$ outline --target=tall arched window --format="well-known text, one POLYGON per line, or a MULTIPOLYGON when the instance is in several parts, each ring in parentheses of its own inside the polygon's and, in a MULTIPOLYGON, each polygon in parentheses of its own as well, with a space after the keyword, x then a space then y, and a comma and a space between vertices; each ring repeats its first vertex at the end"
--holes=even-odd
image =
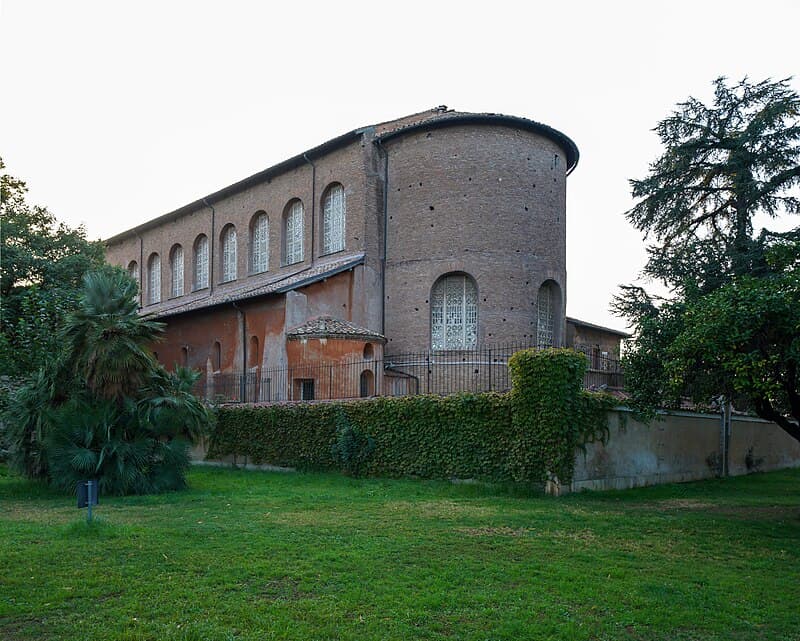
POLYGON ((132 279, 139 283, 139 276, 140 278, 139 269, 139 264, 135 261, 131 261, 129 264, 127 269, 129 274, 132 279))
POLYGON ((209 268, 209 246, 207 237, 201 234, 196 239, 194 245, 194 258, 193 262, 194 284, 194 289, 197 290, 203 289, 208 287, 209 268))
POLYGON ((171 282, 171 296, 174 297, 182 296, 184 292, 184 255, 182 245, 175 245, 171 252, 170 260, 171 282))
POLYGON ((477 288, 473 279, 465 273, 452 273, 441 277, 434 285, 431 296, 431 338, 432 348, 438 350, 448 350, 471 349, 475 347, 477 342, 477 288))
POLYGON ((250 270, 252 274, 262 273, 268 270, 269 257, 268 246, 268 218, 266 213, 262 212, 257 212, 251 223, 250 264, 250 270))
POLYGON ((559 312, 559 298, 557 286, 553 281, 547 281, 539 289, 537 300, 537 346, 542 347, 553 347, 555 344, 555 319, 559 312))
POLYGON ((303 243, 304 229, 304 209, 301 200, 294 200, 287 207, 284 217, 284 261, 286 265, 304 261, 303 243))
POLYGON ((233 225, 227 225, 223 230, 221 235, 222 263, 221 268, 222 278, 222 282, 234 281, 237 277, 237 241, 236 230, 233 225))
POLYGON ((161 266, 159 254, 153 252, 148 261, 148 302, 151 304, 157 303, 161 301, 161 266))
POLYGON ((345 230, 346 212, 345 193, 342 185, 337 183, 328 188, 323 199, 323 244, 322 253, 327 254, 343 250, 345 246, 345 230))

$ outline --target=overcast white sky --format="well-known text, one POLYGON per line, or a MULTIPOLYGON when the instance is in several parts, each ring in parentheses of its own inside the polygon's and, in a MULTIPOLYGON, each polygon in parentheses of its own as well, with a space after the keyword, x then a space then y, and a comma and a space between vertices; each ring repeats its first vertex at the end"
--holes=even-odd
POLYGON ((499 112, 546 122, 573 138, 581 152, 580 164, 568 180, 568 315, 622 329, 626 323, 610 314, 607 307, 619 284, 634 281, 645 260, 643 239, 622 217, 632 203, 627 179, 643 177, 660 148, 652 127, 688 95, 708 99, 714 77, 784 78, 800 73, 800 4, 797 0, 628 2, 366 2, 100 1, 1 0, 0 9, 0 58, 3 62, 0 107, 0 152, 10 173, 28 181, 31 202, 44 205, 69 225, 85 224, 90 238, 105 238, 178 207, 349 130, 443 104, 459 110, 499 112))

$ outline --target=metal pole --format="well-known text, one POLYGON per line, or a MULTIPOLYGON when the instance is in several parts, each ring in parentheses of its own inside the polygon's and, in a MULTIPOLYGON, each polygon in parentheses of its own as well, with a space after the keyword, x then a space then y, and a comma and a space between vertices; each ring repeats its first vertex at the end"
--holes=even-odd
POLYGON ((726 409, 725 445, 725 457, 724 461, 725 471, 725 476, 730 475, 729 465, 730 449, 730 442, 732 427, 732 403, 727 398, 726 409))
POLYGON ((720 458, 719 473, 721 477, 727 477, 729 472, 728 467, 728 453, 729 445, 730 423, 731 405, 729 401, 725 396, 720 396, 721 413, 720 446, 720 458))
POLYGON ((488 388, 491 393, 492 389, 492 371, 493 367, 492 358, 492 350, 488 348, 488 388))
POLYGON ((87 523, 92 523, 92 507, 94 499, 94 481, 90 480, 87 483, 87 498, 88 506, 87 519, 87 523))
POLYGON ((426 393, 430 394, 430 379, 431 375, 430 362, 430 353, 426 354, 426 360, 427 376, 426 374, 427 388, 426 393))

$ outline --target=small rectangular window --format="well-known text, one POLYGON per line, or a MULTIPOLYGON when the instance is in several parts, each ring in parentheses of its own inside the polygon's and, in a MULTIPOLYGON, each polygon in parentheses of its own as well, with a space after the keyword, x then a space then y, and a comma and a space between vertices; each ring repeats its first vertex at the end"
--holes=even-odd
POLYGON ((314 379, 295 379, 299 394, 299 400, 314 400, 314 379))

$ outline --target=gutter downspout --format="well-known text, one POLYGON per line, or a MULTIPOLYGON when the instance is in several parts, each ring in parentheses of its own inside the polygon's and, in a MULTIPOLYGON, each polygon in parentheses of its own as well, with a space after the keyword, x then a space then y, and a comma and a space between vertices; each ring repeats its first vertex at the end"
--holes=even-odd
POLYGON ((316 166, 309 158, 306 152, 303 153, 304 160, 312 167, 312 204, 311 217, 312 215, 311 224, 311 261, 310 265, 314 266, 315 248, 316 250, 315 241, 316 196, 315 186, 316 172, 316 166))
POLYGON ((202 198, 202 202, 211 209, 211 234, 209 252, 209 297, 213 294, 214 282, 214 249, 215 227, 215 208, 208 202, 206 198, 202 198))
POLYGON ((141 309, 143 306, 143 280, 145 271, 143 261, 143 239, 141 235, 137 233, 137 237, 139 238, 140 242, 140 249, 139 272, 139 281, 138 286, 139 308, 141 309))
POLYGON ((386 298, 385 294, 386 288, 386 267, 388 240, 388 195, 389 191, 388 170, 388 152, 382 145, 380 138, 377 138, 376 144, 383 154, 384 158, 383 199, 383 238, 381 260, 381 334, 385 336, 386 332, 385 320, 386 318, 386 298))

